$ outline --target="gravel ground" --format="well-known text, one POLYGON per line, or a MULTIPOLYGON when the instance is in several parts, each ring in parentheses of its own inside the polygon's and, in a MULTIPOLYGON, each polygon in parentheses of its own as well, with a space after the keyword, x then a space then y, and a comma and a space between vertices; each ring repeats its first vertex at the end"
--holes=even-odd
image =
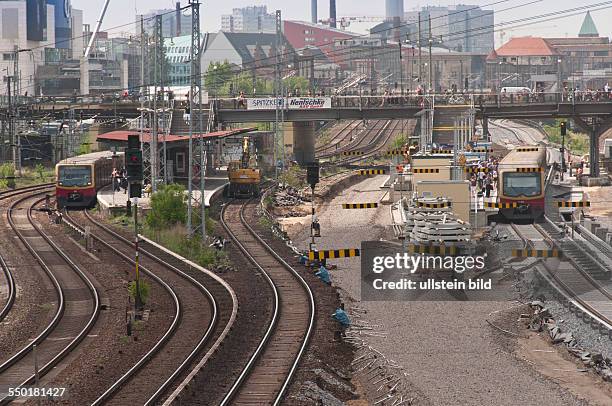
POLYGON ((612 340, 593 329, 591 325, 585 323, 583 319, 576 316, 576 314, 571 312, 564 306, 555 300, 547 300, 545 304, 557 322, 562 331, 567 332, 571 332, 577 340, 579 345, 589 351, 602 353, 604 357, 612 357, 612 340))
MULTIPOLYGON (((46 214, 37 214, 40 223, 57 244, 71 254, 73 260, 94 279, 102 297, 102 303, 110 304, 108 310, 102 310, 100 318, 89 336, 68 359, 66 364, 56 370, 42 382, 49 386, 68 388, 68 398, 61 404, 78 405, 90 404, 152 347, 169 325, 173 308, 168 296, 162 288, 145 277, 151 288, 150 298, 146 308, 150 310, 149 319, 135 327, 131 338, 126 335, 126 310, 132 307, 128 301, 127 286, 131 271, 130 267, 106 250, 95 250, 94 257, 87 254, 70 239, 69 234, 78 239, 66 226, 50 224, 46 214)), ((33 400, 27 404, 34 404, 33 400)))
POLYGON ((299 368, 285 396, 283 404, 290 405, 307 405, 312 404, 312 400, 304 396, 305 388, 309 386, 308 382, 314 382, 325 390, 330 392, 337 398, 343 401, 356 398, 355 390, 346 378, 350 375, 350 362, 352 358, 352 348, 340 341, 334 340, 334 332, 339 331, 338 323, 331 318, 331 314, 340 306, 340 299, 335 289, 324 284, 303 266, 298 264, 297 258, 282 240, 273 235, 270 228, 252 220, 250 224, 266 242, 295 269, 301 271, 301 275, 312 289, 315 300, 317 318, 314 332, 306 352, 300 363, 299 368))
MULTIPOLYGON (((508 309, 513 306, 508 293, 508 301, 477 301, 465 302, 449 301, 427 302, 362 302, 358 305, 367 311, 367 319, 371 324, 378 325, 387 338, 371 337, 369 342, 388 357, 401 364, 421 404, 444 405, 534 405, 538 404, 575 405, 577 400, 557 385, 541 377, 514 356, 507 344, 500 339, 498 331, 489 327, 486 321, 492 311, 508 309)), ((337 196, 319 216, 323 235, 318 244, 319 249, 358 248, 361 241, 391 237, 389 205, 375 210, 353 210, 343 213, 340 205, 344 202, 366 202, 378 200, 385 193, 378 188, 385 178, 381 176, 367 179, 337 196)), ((340 268, 332 273, 333 282, 345 291, 346 295, 359 302, 359 258, 331 261, 340 268)), ((301 249, 307 247, 307 230, 294 239, 301 249)))
MULTIPOLYGON (((56 311, 53 304, 56 300, 53 288, 50 281, 39 267, 32 256, 18 240, 9 225, 4 214, 0 223, 0 250, 5 260, 12 271, 17 290, 17 297, 10 312, 0 325, 0 363, 8 358, 25 345, 26 341, 34 337, 47 326, 56 311), (41 271, 32 272, 36 269, 41 271)), ((2 201, 2 213, 10 202, 2 201)), ((0 306, 4 306, 5 302, 1 301, 0 306)))
MULTIPOLYGON (((220 275, 234 290, 238 298, 239 308, 234 326, 221 346, 188 387, 187 392, 181 398, 181 404, 190 405, 202 405, 219 404, 225 394, 229 389, 256 348, 268 325, 271 311, 270 289, 258 270, 244 257, 238 247, 230 242, 226 247, 226 251, 231 262, 234 270, 220 275)), ((214 230, 214 234, 229 239, 219 222, 214 230)), ((219 212, 213 212, 212 217, 218 220, 219 212)))

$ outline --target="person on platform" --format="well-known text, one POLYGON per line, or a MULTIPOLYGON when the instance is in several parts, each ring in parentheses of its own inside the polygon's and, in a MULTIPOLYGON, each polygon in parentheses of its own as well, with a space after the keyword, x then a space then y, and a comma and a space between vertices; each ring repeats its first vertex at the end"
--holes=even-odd
POLYGON ((113 192, 119 191, 120 189, 120 180, 119 173, 116 168, 113 168, 112 175, 112 182, 113 192))

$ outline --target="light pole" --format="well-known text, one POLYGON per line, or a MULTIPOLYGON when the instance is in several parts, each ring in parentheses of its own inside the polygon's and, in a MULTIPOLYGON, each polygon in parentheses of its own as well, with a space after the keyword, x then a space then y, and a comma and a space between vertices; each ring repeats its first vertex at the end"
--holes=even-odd
POLYGON ((562 101, 563 101, 561 95, 562 97, 561 78, 561 63, 562 61, 560 57, 557 60, 557 71, 558 75, 557 80, 557 91, 559 94, 559 100, 562 101))
MULTIPOLYGON (((431 37, 431 26, 430 29, 430 37, 428 42, 429 46, 429 71, 428 69, 429 75, 428 81, 429 83, 429 88, 431 92, 433 88, 433 73, 432 54, 432 50, 433 40, 431 37)), ((430 20, 430 25, 431 23, 431 18, 430 20)))
POLYGON ((404 92, 403 73, 403 64, 402 47, 402 43, 401 38, 398 43, 399 47, 399 63, 400 79, 400 83, 401 95, 403 98, 404 92))

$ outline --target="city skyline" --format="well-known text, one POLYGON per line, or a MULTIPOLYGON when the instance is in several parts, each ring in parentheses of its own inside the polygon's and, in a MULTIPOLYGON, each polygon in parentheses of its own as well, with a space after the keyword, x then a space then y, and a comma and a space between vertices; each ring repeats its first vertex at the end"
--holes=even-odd
MULTIPOLYGON (((216 4, 210 5, 202 4, 202 32, 217 32, 221 27, 221 15, 231 14, 233 8, 257 5, 267 5, 269 13, 279 8, 283 13, 283 19, 310 21, 310 1, 292 2, 291 7, 287 7, 287 2, 276 0, 263 1, 245 0, 226 0, 222 5, 216 4)), ((494 10, 496 24, 536 15, 594 4, 590 2, 582 2, 578 4, 572 0, 507 1, 473 0, 464 3, 494 10)), ((145 13, 153 9, 174 8, 175 1, 167 0, 130 0, 127 7, 119 7, 111 1, 102 29, 117 33, 135 30, 128 25, 135 22, 136 12, 145 13)), ((572 37, 577 35, 586 11, 577 15, 556 20, 533 23, 527 26, 506 30, 504 42, 513 37, 527 36, 558 37, 572 37)), ((346 0, 337 0, 338 18, 345 16, 365 16, 382 17, 384 13, 384 2, 374 5, 368 0, 356 0, 347 4, 346 0)), ((72 0, 73 7, 84 9, 84 22, 94 26, 105 0, 72 0)), ((612 36, 612 33, 605 22, 612 18, 612 8, 602 10, 590 11, 601 36, 612 36)), ((354 23, 346 30, 366 35, 368 29, 376 24, 372 22, 354 23)), ((404 7, 407 12, 426 5, 437 6, 453 5, 453 2, 437 1, 420 3, 404 7)), ((319 19, 327 19, 329 10, 326 1, 319 0, 319 19)), ((496 46, 500 45, 500 32, 495 33, 496 46)), ((182 1, 181 5, 186 5, 187 1, 182 1)))

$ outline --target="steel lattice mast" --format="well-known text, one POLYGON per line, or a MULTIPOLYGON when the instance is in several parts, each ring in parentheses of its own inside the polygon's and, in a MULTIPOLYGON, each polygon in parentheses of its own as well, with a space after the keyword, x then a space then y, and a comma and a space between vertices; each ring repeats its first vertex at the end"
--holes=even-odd
MULTIPOLYGON (((206 239, 205 216, 204 179, 206 166, 204 153, 202 102, 201 67, 201 43, 200 20, 200 0, 190 0, 192 12, 192 37, 190 53, 191 69, 191 86, 189 96, 190 115, 189 124, 189 141, 188 198, 187 233, 191 237, 196 233, 201 232, 202 240, 206 239), (194 137, 198 137, 199 141, 197 147, 194 143, 194 137), (200 216, 193 211, 200 207, 200 216), (200 190, 199 196, 195 195, 193 190, 200 190), (194 173, 195 168, 199 167, 199 173, 194 173)), ((211 109, 213 104, 211 100, 211 109)))

